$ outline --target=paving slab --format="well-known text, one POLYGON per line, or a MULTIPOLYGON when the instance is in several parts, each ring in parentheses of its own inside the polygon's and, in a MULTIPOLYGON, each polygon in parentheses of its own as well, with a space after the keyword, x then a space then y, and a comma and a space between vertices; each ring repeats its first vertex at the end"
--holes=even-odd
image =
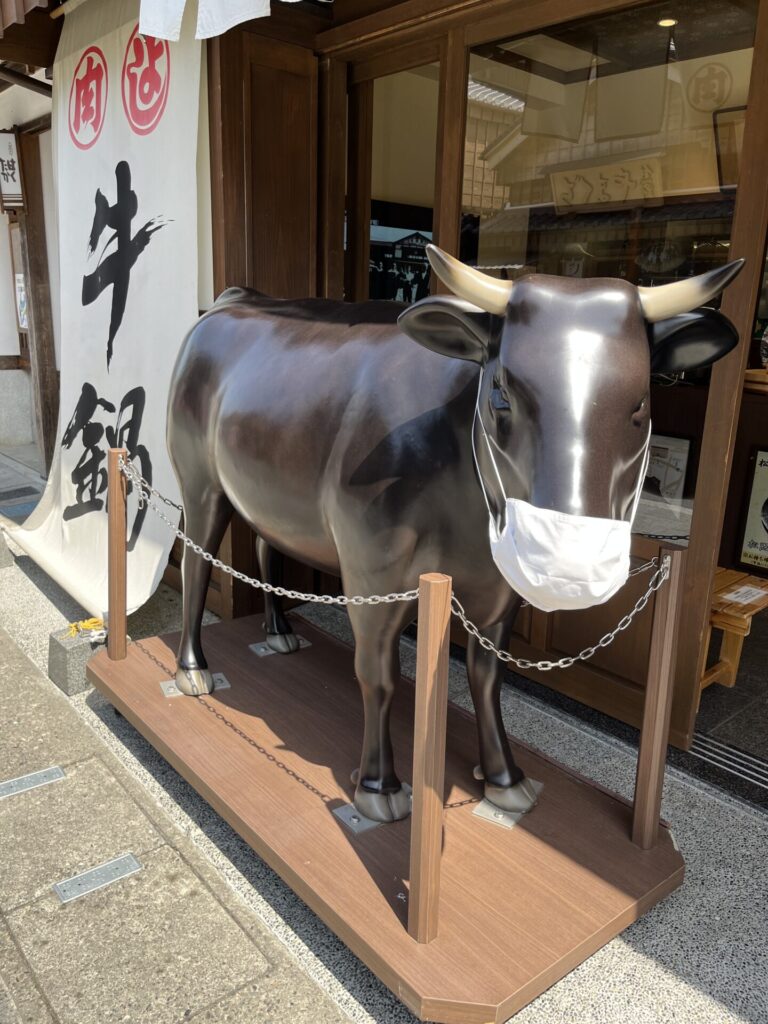
POLYGON ((295 969, 283 969, 272 971, 260 981, 247 986, 228 998, 189 1018, 196 1024, 321 1024, 349 1024, 349 1018, 307 978, 298 982, 295 969))
POLYGON ((93 733, 72 710, 68 702, 40 677, 34 666, 4 631, 0 629, 0 720, 2 724, 2 746, 0 750, 0 780, 12 778, 58 764, 67 764, 87 758, 98 749, 99 743, 93 733))
POLYGON ((98 865, 128 851, 137 855, 161 845, 164 840, 100 761, 94 758, 81 764, 67 767, 65 779, 0 800, 0 907, 6 911, 43 895, 55 883, 98 865))
MULTIPOLYGON (((30 974, 29 970, 11 936, 10 932, 2 918, 0 918, 0 978, 7 994, 6 1012, 10 1013, 9 1002, 17 1016, 10 1018, 13 1024, 52 1024, 53 1018, 43 997, 30 974)), ((0 1022, 5 1023, 0 1010, 0 1022)))
POLYGON ((269 972, 270 963, 178 854, 167 846, 141 856, 142 871, 64 906, 53 893, 12 912, 6 920, 61 1024, 177 1024, 269 972))

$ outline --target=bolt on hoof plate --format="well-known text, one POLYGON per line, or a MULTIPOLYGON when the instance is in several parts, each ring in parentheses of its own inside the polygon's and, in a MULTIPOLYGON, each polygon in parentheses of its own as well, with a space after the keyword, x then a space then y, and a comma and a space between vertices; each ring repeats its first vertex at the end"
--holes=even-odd
POLYGON ((300 642, 298 637, 292 633, 285 633, 275 634, 265 633, 265 641, 268 647, 273 651, 279 654, 289 654, 298 651, 300 647, 300 642))
POLYGON ((212 693, 214 689, 214 682, 212 674, 208 669, 186 669, 178 666, 175 678, 176 685, 181 693, 191 696, 198 696, 212 693))

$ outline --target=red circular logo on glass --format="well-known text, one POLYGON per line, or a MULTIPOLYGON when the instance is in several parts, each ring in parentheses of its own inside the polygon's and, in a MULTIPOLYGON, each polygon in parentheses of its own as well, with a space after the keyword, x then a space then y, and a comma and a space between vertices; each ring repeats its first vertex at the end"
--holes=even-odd
POLYGON ((133 131, 141 135, 147 135, 156 128, 164 112, 168 96, 170 77, 170 47, 167 41, 140 34, 137 24, 127 45, 122 72, 122 99, 126 115, 133 131))
POLYGON ((69 98, 69 131, 73 143, 82 150, 88 149, 95 144, 100 135, 105 118, 108 84, 107 64, 103 53, 97 46, 91 46, 84 51, 78 63, 73 76, 69 98))

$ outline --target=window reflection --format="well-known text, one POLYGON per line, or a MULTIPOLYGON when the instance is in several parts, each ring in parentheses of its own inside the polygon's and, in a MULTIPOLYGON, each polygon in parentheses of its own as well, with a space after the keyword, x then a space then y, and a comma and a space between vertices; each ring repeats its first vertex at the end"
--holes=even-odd
POLYGON ((727 261, 751 66, 756 4, 706 0, 699 3, 656 4, 567 25, 519 39, 504 40, 475 49, 471 54, 464 172, 461 258, 506 278, 533 271, 579 277, 620 276, 637 284, 653 285, 696 274, 727 261))
POLYGON ((426 296, 429 291, 429 267, 424 247, 432 239, 439 79, 439 64, 431 64, 376 79, 374 83, 372 140, 371 213, 369 264, 369 296, 373 299, 388 299, 410 303, 426 296))

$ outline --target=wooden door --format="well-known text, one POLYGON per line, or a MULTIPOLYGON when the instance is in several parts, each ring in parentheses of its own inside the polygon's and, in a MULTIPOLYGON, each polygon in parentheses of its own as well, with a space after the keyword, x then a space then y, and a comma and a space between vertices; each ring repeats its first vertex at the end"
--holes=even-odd
MULTIPOLYGON (((229 286, 247 286, 277 297, 304 297, 316 295, 317 181, 317 60, 311 48, 237 28, 208 43, 209 118, 210 122, 214 281, 216 295, 229 286)), ((214 570, 207 605, 226 618, 252 613, 261 608, 261 597, 253 588, 214 570)), ((236 514, 221 546, 219 558, 241 571, 258 578, 254 533, 236 514)), ((292 588, 311 589, 312 573, 291 562, 287 581, 292 588)), ((178 552, 171 559, 168 581, 179 586, 178 552)), ((275 31, 272 19, 265 19, 264 32, 275 31)))

